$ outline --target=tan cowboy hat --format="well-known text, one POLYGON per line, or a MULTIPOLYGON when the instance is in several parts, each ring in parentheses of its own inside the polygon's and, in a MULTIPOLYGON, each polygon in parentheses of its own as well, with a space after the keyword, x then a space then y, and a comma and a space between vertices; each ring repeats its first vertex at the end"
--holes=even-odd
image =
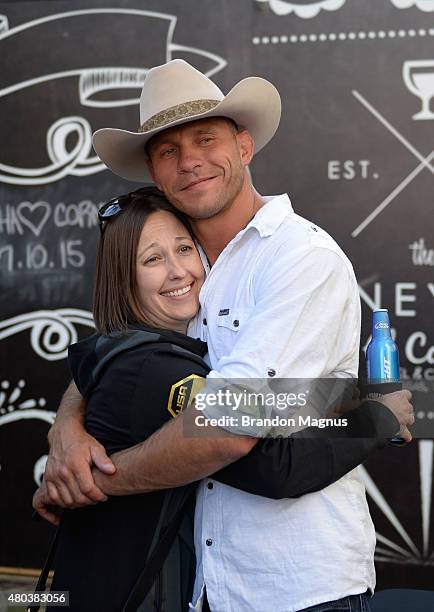
POLYGON ((140 125, 137 133, 113 128, 98 129, 93 136, 93 146, 101 160, 116 174, 130 181, 146 182, 149 178, 144 147, 150 138, 162 130, 194 120, 219 116, 228 117, 249 131, 255 141, 255 154, 270 141, 278 127, 281 111, 281 101, 277 89, 267 80, 257 77, 248 77, 237 83, 225 97, 222 92, 211 80, 185 61, 178 58, 165 64, 153 68, 148 71, 143 87, 140 100, 140 125))

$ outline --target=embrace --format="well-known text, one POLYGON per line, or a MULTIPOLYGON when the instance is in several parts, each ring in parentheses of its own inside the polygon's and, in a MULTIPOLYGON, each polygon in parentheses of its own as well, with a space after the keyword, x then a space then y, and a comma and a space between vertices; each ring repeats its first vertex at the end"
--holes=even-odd
MULTIPOLYGON (((138 133, 108 128, 94 133, 94 148, 112 172, 132 181, 155 183, 109 201, 99 212, 101 234, 98 253, 93 310, 97 333, 70 347, 69 361, 74 381, 66 392, 49 435, 50 451, 43 483, 34 498, 34 508, 46 519, 61 526, 52 589, 70 591, 70 609, 75 612, 134 610, 176 612, 188 609, 221 612, 293 612, 301 610, 369 610, 369 598, 375 587, 374 553, 375 533, 357 466, 398 432, 409 443, 414 419, 409 391, 390 392, 378 401, 355 401, 347 416, 366 423, 370 437, 311 436, 302 431, 287 437, 254 437, 221 428, 214 436, 185 435, 194 428, 194 401, 172 401, 181 382, 188 397, 200 380, 203 394, 215 379, 357 378, 360 335, 360 302, 353 267, 330 235, 294 212, 287 194, 263 198, 254 188, 247 168, 253 157, 272 139, 280 120, 280 97, 272 83, 254 76, 241 81, 225 96, 211 80, 180 59, 148 71, 140 101, 140 125, 138 133), (65 507, 61 520, 52 506, 65 507)), ((205 406, 202 414, 215 418, 217 409, 205 406)))

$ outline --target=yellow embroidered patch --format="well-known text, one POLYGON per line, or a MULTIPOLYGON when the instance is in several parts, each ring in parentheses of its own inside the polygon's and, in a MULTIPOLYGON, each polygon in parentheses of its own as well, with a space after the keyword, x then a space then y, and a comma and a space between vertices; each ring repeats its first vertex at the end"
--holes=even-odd
POLYGON ((190 405, 195 396, 203 387, 205 383, 205 378, 199 376, 192 373, 191 375, 182 380, 172 385, 169 397, 167 409, 174 418, 189 405, 190 405))

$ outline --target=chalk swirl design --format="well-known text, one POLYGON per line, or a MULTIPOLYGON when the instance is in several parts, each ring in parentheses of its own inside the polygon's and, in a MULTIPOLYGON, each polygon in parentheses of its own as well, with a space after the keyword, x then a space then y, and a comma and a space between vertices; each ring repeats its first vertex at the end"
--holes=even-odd
POLYGON ((68 175, 83 176, 89 175, 104 169, 105 166, 97 156, 89 157, 92 145, 92 130, 88 121, 79 115, 70 117, 63 117, 52 124, 47 133, 46 145, 48 155, 52 163, 46 167, 28 169, 11 166, 0 163, 0 181, 10 184, 21 185, 41 185, 56 181, 68 175), (67 150, 67 139, 72 133, 76 135, 77 142, 71 150, 67 150))
POLYGON ((92 314, 85 310, 70 308, 53 310, 41 310, 23 314, 0 322, 0 340, 29 329, 31 345, 37 355, 48 361, 55 361, 67 358, 67 349, 70 344, 76 342, 78 338, 74 324, 84 325, 90 327, 94 327, 92 314))

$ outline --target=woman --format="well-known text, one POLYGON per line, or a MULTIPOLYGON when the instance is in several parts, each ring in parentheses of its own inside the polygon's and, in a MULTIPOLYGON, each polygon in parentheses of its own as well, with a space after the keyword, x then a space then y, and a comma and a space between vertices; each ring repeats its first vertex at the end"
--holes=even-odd
MULTIPOLYGON (((198 310, 200 289, 204 279, 204 269, 186 222, 156 188, 147 187, 110 202, 99 211, 101 235, 97 258, 93 313, 98 333, 70 347, 69 362, 75 382, 87 401, 85 428, 112 453, 134 445, 151 435, 176 413, 176 384, 193 374, 205 377, 209 369, 202 359, 206 352, 206 344, 185 335, 188 323, 198 310), (168 403, 172 391, 173 403, 168 403)), ((151 552, 157 550, 162 527, 169 525, 176 529, 192 498, 193 487, 184 487, 176 490, 176 496, 164 491, 149 494, 114 498, 98 505, 66 512, 61 524, 52 590, 70 591, 70 608, 75 611, 118 610, 122 609, 151 552)), ((181 610, 188 604, 189 588, 194 570, 189 534, 183 535, 189 525, 184 524, 171 555, 173 560, 171 566, 178 575, 171 575, 171 589, 164 588, 164 593, 173 599, 164 602, 170 611, 181 610)), ((163 586, 159 575, 145 609, 162 609, 163 586)))
MULTIPOLYGON (((146 187, 108 203, 100 210, 101 238, 98 251, 94 303, 96 334, 70 347, 69 360, 75 382, 87 402, 85 427, 112 453, 134 445, 148 437, 182 409, 183 399, 200 377, 205 377, 209 369, 203 360, 207 345, 185 335, 189 321, 197 312, 204 271, 186 221, 154 187, 146 187)), ((140 609, 176 612, 187 608, 194 571, 194 556, 191 546, 190 511, 195 490, 193 485, 174 490, 110 498, 105 503, 65 512, 61 525, 52 590, 70 592, 70 610, 82 612, 99 610, 119 612, 130 597, 130 609, 137 609, 148 586, 154 584, 140 609), (141 587, 133 591, 138 579, 141 587)), ((343 460, 326 469, 323 461, 325 440, 300 439, 261 440, 248 456, 221 471, 214 478, 252 493, 273 497, 293 497, 325 487, 363 460, 376 443, 364 441, 357 452, 355 440, 346 440, 352 448, 341 446, 343 460)), ((392 433, 397 429, 393 418, 392 433)))

